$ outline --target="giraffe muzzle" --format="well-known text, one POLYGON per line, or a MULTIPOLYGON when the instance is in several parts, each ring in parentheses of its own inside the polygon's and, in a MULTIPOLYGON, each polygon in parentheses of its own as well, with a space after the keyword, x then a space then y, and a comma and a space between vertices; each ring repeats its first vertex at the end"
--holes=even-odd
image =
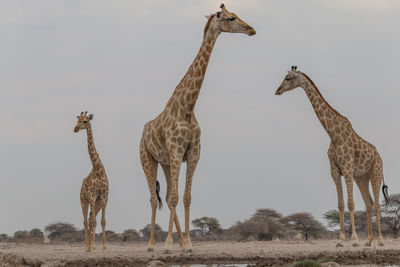
POLYGON ((281 89, 281 87, 280 87, 276 90, 275 95, 281 95, 282 94, 281 89))
POLYGON ((251 26, 250 28, 247 32, 248 35, 251 36, 255 35, 256 33, 256 32, 251 26))

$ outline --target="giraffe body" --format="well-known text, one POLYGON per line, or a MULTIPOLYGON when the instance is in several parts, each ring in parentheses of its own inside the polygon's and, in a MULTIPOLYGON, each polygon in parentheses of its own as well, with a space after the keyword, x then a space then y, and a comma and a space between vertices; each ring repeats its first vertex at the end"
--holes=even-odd
POLYGON ((106 250, 106 241, 105 230, 106 222, 105 215, 108 198, 109 189, 107 176, 103 165, 95 148, 92 130, 90 120, 94 119, 92 115, 87 116, 83 111, 79 117, 78 115, 78 122, 74 129, 74 133, 80 130, 86 129, 87 132, 88 148, 89 155, 92 163, 92 169, 88 176, 83 180, 80 193, 80 199, 84 220, 85 246, 85 250, 89 252, 91 249, 95 249, 95 239, 96 217, 100 210, 102 210, 102 217, 101 221, 103 242, 103 249, 106 250), (90 207, 89 222, 88 219, 88 215, 89 209, 90 207))
MULTIPOLYGON (((354 213, 353 188, 353 179, 359 188, 366 206, 367 213, 368 235, 368 240, 365 246, 370 246, 372 241, 372 210, 375 209, 377 219, 378 241, 379 246, 383 246, 383 239, 381 234, 380 215, 380 205, 379 201, 380 187, 383 181, 383 169, 382 160, 376 148, 358 135, 354 130, 349 120, 343 116, 328 104, 310 78, 305 74, 292 67, 276 92, 276 95, 280 95, 285 92, 300 87, 304 89, 310 101, 319 120, 331 139, 331 143, 328 152, 328 157, 330 162, 331 174, 337 189, 338 205, 340 213, 340 233, 338 246, 343 246, 341 241, 345 239, 344 226, 344 202, 341 176, 343 176, 346 185, 349 208, 352 227, 352 234, 353 246, 358 246, 358 239, 355 228, 354 213), (374 202, 372 199, 369 190, 369 183, 371 183, 374 197, 374 202)), ((384 190, 385 200, 387 197, 384 190)))
POLYGON ((187 252, 192 252, 192 247, 189 232, 190 221, 189 216, 190 211, 192 178, 200 157, 200 139, 201 131, 194 114, 194 107, 198 97, 212 51, 217 38, 221 32, 244 33, 250 35, 254 35, 256 31, 236 15, 227 11, 225 7, 221 4, 221 11, 209 16, 204 32, 204 37, 199 51, 184 77, 175 89, 164 110, 153 120, 145 124, 140 145, 140 156, 143 169, 148 183, 151 196, 150 200, 152 209, 151 230, 150 238, 147 250, 152 251, 155 244, 154 231, 157 203, 161 204, 161 200, 158 194, 157 185, 157 166, 161 165, 167 181, 166 201, 170 210, 170 218, 167 238, 165 244, 165 253, 170 253, 173 241, 172 236, 173 225, 175 224, 179 239, 180 246, 187 252), (183 199, 185 211, 185 236, 183 237, 176 211, 176 206, 178 202, 178 179, 181 163, 187 161, 185 193, 183 199))

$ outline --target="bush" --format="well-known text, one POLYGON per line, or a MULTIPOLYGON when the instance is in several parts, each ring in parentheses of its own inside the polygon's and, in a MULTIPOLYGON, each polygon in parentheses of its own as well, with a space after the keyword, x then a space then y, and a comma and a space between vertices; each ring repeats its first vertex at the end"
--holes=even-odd
POLYGON ((267 235, 268 233, 268 226, 266 222, 255 220, 248 220, 244 222, 243 223, 239 221, 236 225, 232 227, 232 232, 239 235, 241 240, 248 240, 253 239, 262 240, 263 236, 267 235))
POLYGON ((140 239, 140 237, 137 231, 133 229, 128 229, 124 231, 120 236, 122 242, 130 242, 139 241, 140 239))

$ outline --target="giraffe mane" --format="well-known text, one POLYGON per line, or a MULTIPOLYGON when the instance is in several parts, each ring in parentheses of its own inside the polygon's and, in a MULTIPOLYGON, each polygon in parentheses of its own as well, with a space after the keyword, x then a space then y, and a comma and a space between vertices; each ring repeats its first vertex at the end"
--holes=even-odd
POLYGON ((204 30, 204 36, 205 36, 210 26, 211 22, 215 15, 216 14, 212 14, 208 20, 204 30))
POLYGON ((328 103, 322 95, 318 88, 315 84, 305 73, 301 72, 305 78, 309 81, 316 90, 316 91, 320 96, 321 98, 334 113, 340 117, 344 119, 351 124, 349 120, 344 116, 342 115, 328 103))

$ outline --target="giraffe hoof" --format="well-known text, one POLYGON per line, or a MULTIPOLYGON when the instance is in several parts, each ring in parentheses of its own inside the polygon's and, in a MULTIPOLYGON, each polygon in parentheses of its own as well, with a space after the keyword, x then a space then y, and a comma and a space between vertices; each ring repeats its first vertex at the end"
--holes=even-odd
POLYGON ((366 244, 365 242, 365 247, 371 247, 371 242, 367 242, 366 244))
POLYGON ((171 250, 167 249, 166 248, 163 252, 163 254, 170 254, 173 252, 171 250))
POLYGON ((193 253, 193 250, 191 249, 185 249, 184 252, 187 253, 193 253))
POLYGON ((382 246, 383 248, 384 244, 383 242, 379 242, 378 244, 381 248, 382 246))
POLYGON ((148 249, 147 247, 147 251, 150 252, 154 252, 154 248, 149 247, 148 249))
POLYGON ((361 246, 357 243, 353 243, 352 246, 355 247, 359 247, 361 246))
POLYGON ((101 249, 106 250, 107 250, 107 247, 106 246, 102 246, 104 247, 101 249))
POLYGON ((337 242, 336 247, 344 247, 342 243, 338 243, 337 242))

